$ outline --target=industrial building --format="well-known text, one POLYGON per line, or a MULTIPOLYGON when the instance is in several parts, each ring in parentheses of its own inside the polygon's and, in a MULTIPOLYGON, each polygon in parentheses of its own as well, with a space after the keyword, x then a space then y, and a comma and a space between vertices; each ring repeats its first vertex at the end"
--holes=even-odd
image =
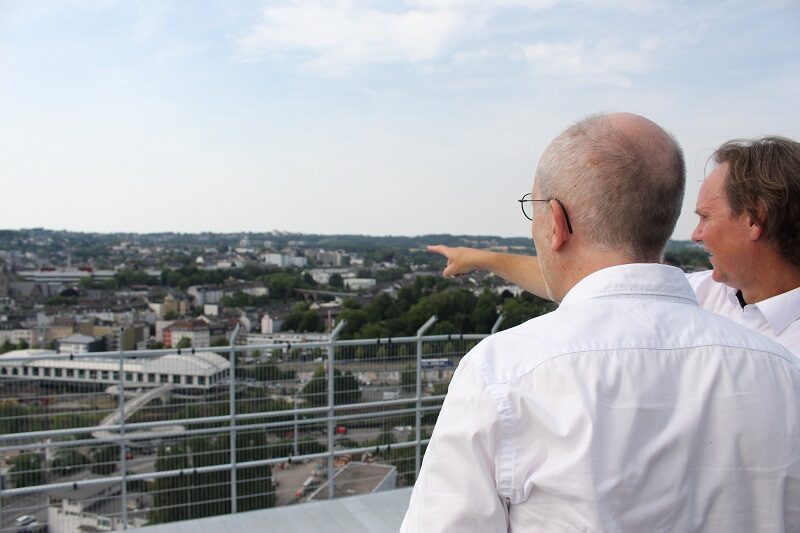
MULTIPOLYGON (((126 387, 135 388, 154 387, 166 384, 182 389, 207 390, 229 377, 229 361, 214 352, 197 353, 171 354, 150 358, 125 359, 123 363, 124 381, 126 387)), ((0 378, 79 384, 115 385, 120 383, 120 368, 119 359, 111 357, 67 358, 40 359, 41 355, 56 354, 53 350, 28 349, 13 351, 0 355, 0 378)))

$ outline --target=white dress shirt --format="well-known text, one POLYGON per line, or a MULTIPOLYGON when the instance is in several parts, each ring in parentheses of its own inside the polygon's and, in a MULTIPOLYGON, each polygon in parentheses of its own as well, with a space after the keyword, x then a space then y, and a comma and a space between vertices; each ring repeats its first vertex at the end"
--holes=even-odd
POLYGON ((737 296, 737 290, 712 279, 712 270, 687 274, 688 279, 697 296, 698 302, 703 308, 730 319, 752 330, 760 332, 782 344, 794 354, 800 357, 800 287, 754 304, 741 305, 737 296))
POLYGON ((700 308, 683 273, 672 266, 651 264, 614 266, 586 277, 569 292, 557 310, 485 339, 463 358, 455 374, 429 444, 401 531, 423 533, 514 531, 559 532, 591 531, 668 532, 757 532, 800 531, 800 367, 797 359, 776 343, 700 308))

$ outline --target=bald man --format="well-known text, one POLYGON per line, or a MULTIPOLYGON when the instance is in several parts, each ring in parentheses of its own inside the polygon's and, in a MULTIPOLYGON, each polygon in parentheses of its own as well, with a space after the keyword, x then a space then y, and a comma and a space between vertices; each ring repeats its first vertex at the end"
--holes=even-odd
POLYGON ((531 192, 521 199, 524 215, 531 220, 542 290, 561 305, 555 311, 485 339, 461 360, 431 438, 401 531, 717 531, 736 532, 800 530, 800 369, 796 359, 779 344, 699 307, 692 288, 681 270, 659 263, 680 211, 685 183, 683 156, 675 140, 652 121, 629 113, 589 117, 569 127, 548 146, 539 163, 531 192))
MULTIPOLYGON (((711 157, 716 166, 701 186, 695 210, 700 220, 691 237, 709 252, 713 270, 690 274, 688 278, 702 307, 776 340, 796 355, 800 355, 800 143, 777 135, 749 141, 734 140, 723 144, 711 157)), ((461 247, 429 246, 429 250, 443 255, 449 260, 443 275, 450 277, 481 269, 489 270, 541 297, 548 297, 537 257, 497 253, 461 247)), ((631 217, 630 224, 636 224, 636 217, 631 217)))

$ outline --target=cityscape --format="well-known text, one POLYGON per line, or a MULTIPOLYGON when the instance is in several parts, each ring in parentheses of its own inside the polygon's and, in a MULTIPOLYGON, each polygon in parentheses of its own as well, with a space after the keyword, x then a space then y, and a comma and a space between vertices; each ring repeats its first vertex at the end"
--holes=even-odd
MULTIPOLYGON (((412 486, 449 381, 462 356, 483 337, 553 309, 552 305, 480 271, 452 281, 441 277, 444 260, 424 250, 425 243, 464 245, 532 254, 530 240, 461 236, 381 237, 284 234, 86 234, 35 229, 0 232, 0 456, 2 531, 72 531, 121 529, 316 501, 412 486)), ((673 242, 665 259, 688 269, 707 268, 705 253, 689 242, 673 242)))

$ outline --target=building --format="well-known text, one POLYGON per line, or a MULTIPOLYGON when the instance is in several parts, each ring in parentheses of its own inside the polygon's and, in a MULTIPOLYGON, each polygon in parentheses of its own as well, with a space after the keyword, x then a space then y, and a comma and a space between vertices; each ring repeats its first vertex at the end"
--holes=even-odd
POLYGON ((121 377, 119 359, 111 356, 85 357, 70 359, 62 357, 49 359, 40 357, 56 354, 53 350, 29 349, 13 351, 0 355, 0 379, 34 380, 51 383, 92 384, 104 387, 119 384, 121 378, 126 387, 135 388, 157 387, 168 384, 179 389, 205 391, 222 382, 228 377, 230 365, 228 360, 213 352, 170 354, 153 358, 124 359, 121 377))
POLYGON ((191 320, 189 321, 177 321, 163 330, 163 340, 165 348, 176 347, 184 338, 189 339, 190 346, 197 348, 200 347, 209 347, 211 338, 209 324, 201 320, 191 320))
POLYGON ((10 274, 4 262, 0 260, 0 298, 3 298, 9 296, 9 288, 10 274))
POLYGON ((321 249, 316 250, 306 250, 305 254, 308 258, 312 259, 319 265, 338 267, 344 265, 347 256, 345 252, 340 250, 332 251, 328 251, 321 249))
POLYGON ((376 285, 376 279, 370 278, 346 278, 343 280, 345 287, 351 290, 363 290, 368 289, 376 285))
POLYGON ((18 324, 6 323, 0 323, 0 345, 4 345, 6 341, 13 345, 18 345, 20 341, 25 341, 30 347, 33 343, 34 338, 32 329, 22 327, 18 324))
POLYGON ((129 324, 123 327, 113 323, 108 322, 96 324, 93 320, 86 320, 78 323, 77 330, 80 334, 96 337, 102 337, 105 341, 105 350, 114 351, 121 349, 126 350, 144 349, 149 336, 149 327, 144 324, 129 324))
POLYGON ((283 324, 283 320, 275 317, 269 316, 271 315, 265 312, 261 319, 261 334, 272 334, 277 332, 281 330, 283 324))
MULTIPOLYGON (((121 498, 121 484, 112 482, 80 486, 57 490, 48 493, 48 532, 53 533, 70 533, 110 531, 126 528, 122 520, 121 498)), ((127 528, 142 528, 147 522, 147 508, 150 496, 140 493, 129 493, 127 497, 127 528)), ((102 476, 92 474, 89 479, 101 478, 102 476)), ((80 480, 87 479, 85 475, 80 480)))
POLYGON ((285 268, 288 267, 305 267, 307 264, 307 257, 293 256, 284 254, 271 252, 267 252, 262 254, 262 258, 266 264, 285 268))
POLYGON ((157 320, 155 324, 155 338, 156 342, 164 343, 164 333, 166 329, 177 321, 171 320, 157 320))
POLYGON ((75 326, 72 317, 47 317, 41 314, 37 318, 37 325, 32 329, 33 341, 30 345, 41 346, 46 346, 55 341, 71 335, 75 332, 75 326))
POLYGON ((63 338, 58 341, 58 347, 60 353, 78 354, 85 353, 103 351, 105 348, 105 343, 102 339, 78 333, 63 338))
POLYGON ((220 288, 212 286, 192 286, 187 290, 187 294, 194 299, 196 306, 201 307, 207 304, 218 304, 223 296, 223 290, 220 288))
POLYGON ((509 292, 512 296, 517 297, 521 295, 525 291, 516 285, 509 284, 507 285, 501 285, 492 287, 492 291, 496 294, 501 295, 505 292, 509 292))
POLYGON ((73 267, 58 268, 50 267, 43 267, 38 270, 19 271, 17 274, 24 280, 33 282, 51 284, 77 283, 84 279, 89 279, 97 281, 104 281, 112 279, 116 273, 114 270, 95 270, 90 267, 81 267, 77 268, 73 267))
POLYGON ((343 278, 351 277, 350 278, 356 277, 354 271, 350 268, 313 268, 306 271, 312 278, 316 282, 323 285, 329 284, 330 278, 333 274, 338 274, 343 278))
POLYGON ((238 288, 234 291, 226 291, 226 295, 233 295, 236 291, 240 291, 245 294, 256 297, 265 296, 269 296, 269 290, 266 286, 258 284, 253 284, 238 288))

